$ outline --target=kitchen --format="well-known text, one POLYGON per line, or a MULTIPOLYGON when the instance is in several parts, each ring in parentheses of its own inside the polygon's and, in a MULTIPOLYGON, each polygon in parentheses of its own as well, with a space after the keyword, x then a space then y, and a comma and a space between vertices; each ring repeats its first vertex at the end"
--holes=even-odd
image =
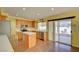
MULTIPOLYGON (((10 51, 17 51, 15 52, 20 51, 24 51, 28 49, 36 46, 39 40, 44 41, 42 42, 47 41, 47 37, 46 26, 46 22, 40 22, 33 20, 28 19, 24 20, 26 19, 17 18, 15 19, 11 17, 7 17, 6 15, 5 19, 3 19, 1 18, 3 16, 1 14, 1 17, 0 17, 1 19, 0 18, 1 24, 2 22, 4 26, 5 22, 9 22, 10 23, 9 26, 8 30, 6 32, 8 32, 10 34, 10 38, 7 39, 10 41, 10 42, 13 50, 10 51)), ((4 27, 5 29, 7 27, 7 23, 4 27)), ((2 31, 3 33, 6 31, 2 31)), ((6 37, 7 35, 5 32, 6 37)), ((0 33, 1 35, 1 31, 0 33)))
POLYGON ((48 37, 46 35, 47 35, 47 32, 46 32, 46 22, 41 22, 40 23, 39 22, 38 23, 34 21, 29 21, 29 20, 20 20, 20 19, 18 19, 16 20, 16 28, 17 28, 16 34, 17 34, 17 46, 16 46, 16 49, 15 49, 16 51, 25 51, 26 49, 29 49, 29 48, 35 47, 39 40, 39 39, 43 41, 46 41, 47 39, 46 38, 48 37), (43 27, 42 26, 43 26, 43 27), (42 28, 41 27, 42 27, 42 28))

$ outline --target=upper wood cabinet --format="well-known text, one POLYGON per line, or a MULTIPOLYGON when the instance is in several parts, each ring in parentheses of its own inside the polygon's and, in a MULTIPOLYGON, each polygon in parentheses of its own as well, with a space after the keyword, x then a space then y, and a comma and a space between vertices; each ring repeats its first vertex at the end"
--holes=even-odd
POLYGON ((16 21, 16 25, 27 25, 33 27, 35 27, 35 21, 23 20, 21 20, 17 19, 16 21))
POLYGON ((5 16, 1 15, 0 17, 0 21, 5 20, 6 20, 7 16, 5 16))
POLYGON ((32 21, 32 27, 35 27, 35 21, 32 21))

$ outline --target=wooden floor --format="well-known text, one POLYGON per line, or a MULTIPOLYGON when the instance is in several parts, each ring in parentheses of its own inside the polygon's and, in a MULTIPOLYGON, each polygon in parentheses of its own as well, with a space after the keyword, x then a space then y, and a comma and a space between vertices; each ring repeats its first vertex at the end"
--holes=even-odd
POLYGON ((29 49, 19 50, 19 52, 79 52, 79 48, 68 46, 70 45, 66 45, 61 43, 49 41, 45 42, 40 40, 36 43, 38 44, 34 47, 29 49))

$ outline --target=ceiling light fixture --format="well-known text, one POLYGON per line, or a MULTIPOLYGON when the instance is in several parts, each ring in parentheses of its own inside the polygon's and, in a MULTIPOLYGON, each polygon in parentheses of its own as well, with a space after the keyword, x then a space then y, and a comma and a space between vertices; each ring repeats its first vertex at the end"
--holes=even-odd
POLYGON ((27 8, 22 8, 23 11, 27 10, 25 9, 27 8))
POLYGON ((52 11, 54 11, 54 8, 51 8, 52 11))

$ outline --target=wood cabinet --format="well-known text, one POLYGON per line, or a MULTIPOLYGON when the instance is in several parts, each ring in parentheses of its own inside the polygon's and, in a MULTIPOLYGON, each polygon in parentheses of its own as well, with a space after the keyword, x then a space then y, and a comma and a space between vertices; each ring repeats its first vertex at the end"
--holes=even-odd
POLYGON ((44 41, 48 41, 48 32, 44 32, 44 41))
POLYGON ((17 32, 18 37, 18 41, 17 44, 18 45, 16 50, 19 51, 23 51, 30 48, 34 47, 36 44, 36 32, 33 32, 35 33, 30 35, 29 33, 17 32))
POLYGON ((16 22, 17 27, 19 24, 19 26, 24 25, 28 25, 26 26, 31 27, 35 28, 35 21, 29 21, 29 19, 27 20, 23 20, 17 19, 16 22))
POLYGON ((0 21, 6 20, 7 16, 5 16, 1 15, 0 17, 0 21))
POLYGON ((29 47, 29 35, 25 34, 24 36, 25 46, 27 50, 29 47))
POLYGON ((32 27, 36 28, 35 27, 35 21, 32 21, 32 27))
POLYGON ((29 38, 29 48, 31 48, 35 46, 36 44, 36 33, 32 35, 29 35, 28 40, 29 38))
POLYGON ((23 33, 21 32, 17 32, 18 41, 23 40, 23 33))
POLYGON ((16 49, 16 51, 24 51, 29 48, 29 46, 28 41, 29 43, 28 35, 25 35, 21 32, 19 32, 17 33, 18 37, 16 49))

